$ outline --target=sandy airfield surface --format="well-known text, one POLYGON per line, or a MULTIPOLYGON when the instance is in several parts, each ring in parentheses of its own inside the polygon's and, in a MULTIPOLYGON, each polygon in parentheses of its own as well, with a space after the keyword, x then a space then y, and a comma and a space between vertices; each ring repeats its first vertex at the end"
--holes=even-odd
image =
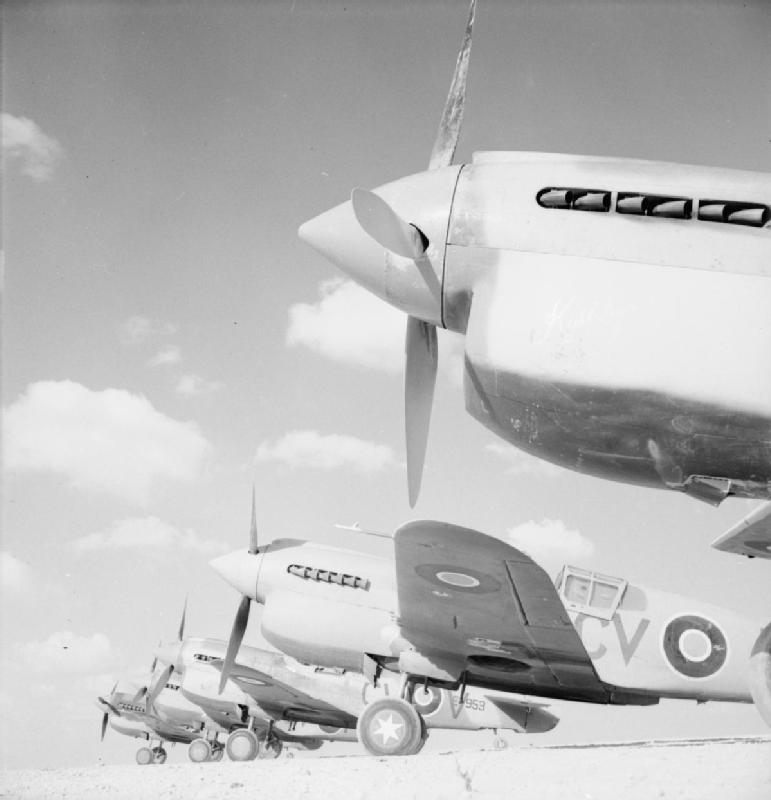
POLYGON ((769 800, 771 796, 771 737, 741 739, 697 740, 566 747, 513 747, 505 751, 478 750, 395 758, 351 756, 288 759, 242 763, 182 764, 142 767, 127 765, 48 770, 14 770, 1 773, 0 797, 39 800, 86 800, 108 798, 115 800, 216 800, 247 798, 274 800, 328 798, 383 800, 405 799, 442 800, 453 798, 506 798, 510 800, 564 800, 568 798, 646 800, 653 798, 674 798, 698 800, 769 800))

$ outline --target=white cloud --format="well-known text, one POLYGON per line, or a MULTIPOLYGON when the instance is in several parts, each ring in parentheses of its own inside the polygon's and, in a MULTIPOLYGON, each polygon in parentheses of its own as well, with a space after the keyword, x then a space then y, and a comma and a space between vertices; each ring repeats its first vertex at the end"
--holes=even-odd
POLYGON ((85 674, 102 672, 115 662, 109 639, 103 634, 97 633, 89 637, 75 635, 73 632, 65 630, 51 634, 45 641, 24 643, 16 646, 19 658, 28 668, 38 674, 85 674))
POLYGON ((29 589, 33 579, 33 572, 29 565, 12 555, 10 552, 4 550, 0 552, 0 588, 4 592, 18 594, 23 593, 29 589))
POLYGON ((210 539, 202 539, 192 530, 181 531, 156 517, 151 516, 143 518, 130 518, 114 522, 106 531, 93 533, 76 539, 73 543, 74 549, 81 553, 96 552, 106 550, 148 550, 178 553, 184 551, 197 553, 206 556, 217 554, 229 549, 226 543, 210 539))
POLYGON ((20 160, 22 173, 30 177, 37 182, 43 182, 51 179, 56 164, 63 155, 63 149, 57 141, 43 133, 36 123, 25 117, 19 117, 3 112, 1 116, 2 120, 2 138, 3 156, 8 160, 20 160))
POLYGON ((302 345, 332 360, 392 372, 400 372, 403 366, 406 316, 402 313, 351 281, 336 279, 320 284, 321 297, 315 304, 297 303, 289 308, 289 324, 286 341, 289 346, 302 345))
POLYGON ((209 381, 195 374, 187 374, 180 377, 176 386, 176 392, 182 395, 190 396, 214 392, 218 391, 224 387, 224 383, 217 381, 209 381))
POLYGON ((256 454, 256 461, 278 461, 290 467, 307 467, 325 470, 348 467, 364 472, 375 472, 398 464, 393 452, 389 446, 339 434, 322 435, 314 430, 290 431, 274 444, 261 443, 256 454))
POLYGON ((155 410, 147 398, 117 389, 95 391, 71 381, 41 381, 28 386, 26 393, 3 412, 5 467, 12 471, 48 471, 64 475, 73 487, 107 492, 142 504, 146 503, 151 489, 159 480, 192 481, 200 476, 209 445, 194 422, 178 422, 155 410))
POLYGON ((568 528, 561 520, 544 519, 540 523, 529 521, 507 531, 508 541, 515 547, 525 552, 546 569, 558 568, 565 563, 571 563, 579 566, 594 554, 594 543, 576 530, 568 528))
POLYGON ((118 330, 121 341, 127 345, 137 345, 156 338, 173 335, 178 329, 176 325, 170 322, 160 322, 154 321, 142 316, 136 315, 128 318, 119 324, 118 330))
POLYGON ((523 476, 527 475, 548 478, 555 478, 565 474, 565 469, 528 453, 508 444, 495 442, 485 446, 485 450, 501 458, 506 466, 506 474, 516 476, 523 476))
POLYGON ((175 364, 180 362, 182 358, 180 348, 175 345, 168 345, 161 348, 153 357, 148 360, 148 366, 155 367, 175 364))
MULTIPOLYGON (((352 281, 333 279, 319 285, 320 298, 315 304, 299 303, 290 306, 286 341, 288 346, 304 346, 334 361, 394 373, 403 372, 405 357, 404 353, 407 316, 403 313, 352 281)), ((439 371, 457 385, 462 384, 464 338, 460 335, 439 329, 439 371)))

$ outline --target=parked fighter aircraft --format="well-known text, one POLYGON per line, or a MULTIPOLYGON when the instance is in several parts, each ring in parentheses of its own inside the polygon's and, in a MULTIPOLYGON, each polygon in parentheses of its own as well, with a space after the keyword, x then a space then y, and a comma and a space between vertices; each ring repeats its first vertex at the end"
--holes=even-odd
MULTIPOLYGON (((264 703, 254 701, 231 681, 224 696, 219 694, 220 672, 212 662, 221 664, 227 644, 219 640, 184 637, 186 606, 180 624, 176 641, 159 646, 153 666, 160 662, 164 667, 147 688, 136 696, 135 701, 146 693, 145 707, 166 722, 195 732, 188 750, 189 758, 195 762, 220 760, 225 750, 232 761, 279 757, 285 744, 297 749, 316 750, 326 741, 355 741, 355 735, 341 730, 325 730, 314 724, 302 724, 303 719, 315 724, 321 718, 312 711, 306 714, 281 713, 297 706, 297 696, 287 696, 287 687, 266 685, 262 692, 264 703), (225 745, 219 740, 220 735, 228 736, 225 745)), ((268 660, 272 657, 284 661, 283 656, 257 650, 268 660)), ((316 699, 317 713, 325 704, 316 699)))
POLYGON ((263 605, 261 633, 270 643, 299 661, 363 672, 376 686, 388 671, 404 676, 401 695, 370 701, 358 718, 357 734, 370 752, 385 754, 410 752, 422 726, 420 715, 407 700, 414 686, 494 690, 593 703, 647 705, 666 698, 752 702, 771 726, 771 628, 705 603, 569 567, 564 570, 555 584, 529 556, 497 539, 469 529, 434 521, 418 521, 401 526, 394 535, 394 560, 292 539, 280 539, 258 549, 253 527, 251 548, 214 559, 211 566, 243 595, 228 647, 222 680, 233 674, 234 657, 243 637, 252 600, 263 605), (383 735, 386 724, 394 739, 383 735))
MULTIPOLYGON (((281 752, 282 742, 296 742, 313 750, 324 741, 356 741, 357 720, 371 701, 379 697, 398 696, 401 689, 399 675, 383 675, 376 688, 361 672, 302 664, 282 654, 252 647, 241 647, 220 694, 219 689, 227 642, 208 638, 189 638, 160 650, 159 661, 171 663, 181 682, 181 693, 224 727, 229 719, 231 732, 225 747, 231 760, 250 760, 256 757, 275 757, 281 752)), ((537 701, 503 692, 459 693, 428 686, 414 691, 413 702, 423 712, 425 726, 413 744, 413 753, 422 748, 427 736, 426 728, 511 730, 530 733, 551 730, 559 721, 537 701)), ((194 741, 191 751, 200 744, 194 741)))
POLYGON ((645 486, 674 489, 716 505, 729 495, 771 499, 771 174, 617 158, 520 152, 476 152, 470 164, 452 165, 462 119, 475 4, 472 0, 467 30, 427 171, 379 187, 376 192, 354 189, 350 200, 300 226, 299 236, 363 286, 407 314, 405 401, 409 498, 413 506, 419 493, 437 365, 437 325, 465 335, 465 399, 468 412, 498 435, 531 454, 584 473, 645 486))
POLYGON ((136 762, 141 765, 156 763, 161 764, 166 761, 167 753, 163 745, 166 742, 175 742, 190 743, 200 735, 197 729, 192 729, 184 725, 174 724, 164 720, 152 709, 148 710, 143 703, 138 701, 135 693, 117 692, 117 683, 111 691, 108 699, 101 697, 97 697, 97 705, 103 712, 100 737, 104 738, 108 724, 111 728, 124 735, 145 740, 150 744, 140 747, 136 754, 136 762))

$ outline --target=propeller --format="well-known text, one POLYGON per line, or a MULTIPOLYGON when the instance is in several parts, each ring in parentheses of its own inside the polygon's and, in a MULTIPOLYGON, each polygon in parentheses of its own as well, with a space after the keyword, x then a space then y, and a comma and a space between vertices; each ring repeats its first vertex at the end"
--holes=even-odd
MULTIPOLYGON (((248 623, 251 601, 248 596, 243 595, 239 604, 229 639, 224 662, 221 673, 218 693, 222 694, 235 661, 236 656, 241 645, 248 623)), ((252 498, 249 554, 256 555, 259 551, 256 518, 256 511, 255 490, 252 486, 252 498)))
POLYGON ((121 716, 120 710, 111 702, 114 697, 115 691, 117 687, 117 682, 116 682, 110 692, 110 699, 109 701, 100 696, 97 699, 98 703, 105 708, 102 718, 101 725, 101 741, 104 740, 110 713, 121 716))
MULTIPOLYGON (((174 663, 170 663, 160 674, 151 687, 141 687, 135 698, 140 699, 144 695, 146 695, 145 707, 147 712, 150 712, 155 700, 163 689, 174 671, 174 663)), ((186 596, 178 631, 177 642, 180 647, 184 639, 187 605, 188 601, 186 596)), ((157 654, 152 662, 151 671, 151 678, 157 665, 158 659, 157 654)))
MULTIPOLYGON (((407 325, 405 352, 405 424, 409 501, 412 508, 416 503, 421 485, 436 376, 438 354, 436 329, 434 325, 410 316, 407 325)), ((430 241, 419 227, 405 220, 382 198, 367 190, 357 188, 352 191, 351 201, 356 218, 363 230, 384 248, 400 256, 412 259, 432 294, 437 295, 437 277, 423 259, 430 241)), ((471 0, 468 19, 454 74, 430 157, 428 169, 434 170, 449 166, 453 159, 459 138, 465 103, 466 87, 476 6, 476 0, 471 0)))

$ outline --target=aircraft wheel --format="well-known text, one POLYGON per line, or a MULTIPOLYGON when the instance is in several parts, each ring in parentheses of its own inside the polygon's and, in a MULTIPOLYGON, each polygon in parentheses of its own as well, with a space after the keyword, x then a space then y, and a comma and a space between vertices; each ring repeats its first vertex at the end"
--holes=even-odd
POLYGON ((190 743, 188 750, 188 755, 190 760, 196 763, 202 763, 207 761, 210 759, 212 752, 211 746, 207 740, 200 738, 190 743))
POLYGON ((167 758, 167 754, 166 750, 161 747, 157 747, 152 749, 153 757, 153 763, 162 764, 166 762, 167 758))
POLYGON ((282 740, 272 737, 262 743, 262 746, 257 757, 261 759, 273 759, 277 758, 281 755, 283 748, 282 740))
POLYGON ((426 727, 424 719, 419 715, 421 726, 421 735, 413 749, 407 754, 414 755, 420 752, 423 748, 427 740, 428 736, 428 731, 426 727))
POLYGON ((393 698, 380 698, 366 707, 360 716, 357 725, 357 734, 360 742, 369 753, 376 756, 409 755, 419 751, 424 731, 422 719, 412 705, 403 699, 393 698))
POLYGON ((153 763, 154 757, 153 751, 148 747, 141 747, 137 752, 135 758, 137 764, 142 765, 148 765, 153 763))
POLYGON ((260 743, 255 734, 251 730, 245 729, 239 729, 231 733, 226 742, 226 748, 228 756, 231 761, 250 761, 257 758, 260 748, 260 743))
POLYGON ((495 750, 503 750, 508 748, 508 742, 500 736, 496 736, 493 741, 493 746, 495 750))
POLYGON ((224 753, 224 748, 218 744, 213 747, 209 760, 213 762, 218 762, 222 760, 224 753))

